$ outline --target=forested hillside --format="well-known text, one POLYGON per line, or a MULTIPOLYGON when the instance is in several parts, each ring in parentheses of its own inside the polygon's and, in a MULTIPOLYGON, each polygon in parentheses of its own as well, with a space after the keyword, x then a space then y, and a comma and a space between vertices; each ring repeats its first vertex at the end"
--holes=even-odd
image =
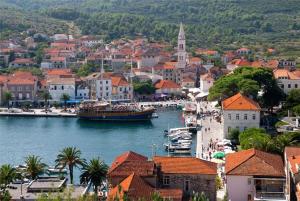
MULTIPOLYGON (((49 20, 55 18, 61 20, 71 20, 86 34, 99 34, 111 39, 125 36, 130 37, 140 34, 145 35, 151 38, 171 41, 175 41, 178 27, 178 23, 182 21, 186 26, 187 37, 189 46, 216 47, 229 47, 232 45, 240 45, 245 44, 269 46, 277 46, 281 48, 292 49, 298 48, 300 25, 300 0, 185 0, 79 0, 75 1, 69 0, 0 0, 0 7, 11 7, 17 9, 22 9, 23 13, 30 13, 34 12, 42 17, 48 17, 49 20)), ((33 17, 31 22, 35 24, 33 17)))

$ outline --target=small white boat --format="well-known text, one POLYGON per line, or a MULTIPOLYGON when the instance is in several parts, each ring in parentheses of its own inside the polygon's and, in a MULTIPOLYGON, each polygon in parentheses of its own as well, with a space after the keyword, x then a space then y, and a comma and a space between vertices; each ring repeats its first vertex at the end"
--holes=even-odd
POLYGON ((152 118, 158 118, 159 117, 157 113, 153 113, 152 116, 152 118))
POLYGON ((62 168, 61 170, 61 168, 49 167, 47 170, 48 174, 51 174, 49 175, 54 174, 67 174, 67 169, 66 168, 62 168))

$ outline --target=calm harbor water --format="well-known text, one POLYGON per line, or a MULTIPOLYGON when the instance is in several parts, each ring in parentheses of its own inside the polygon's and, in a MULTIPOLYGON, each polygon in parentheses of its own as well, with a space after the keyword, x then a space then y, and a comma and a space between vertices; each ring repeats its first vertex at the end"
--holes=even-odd
MULTIPOLYGON (((117 155, 129 150, 135 151, 151 158, 154 149, 158 155, 164 155, 168 154, 163 149, 163 144, 166 140, 163 136, 163 131, 168 128, 184 126, 180 111, 166 111, 158 113, 159 117, 147 123, 106 123, 85 121, 74 118, 44 118, 0 117, 0 164, 9 163, 14 165, 23 164, 24 159, 27 155, 32 154, 38 155, 42 157, 44 162, 50 165, 54 165, 54 161, 59 150, 67 146, 76 146, 82 151, 83 157, 89 159, 93 157, 99 157, 104 160, 109 165, 117 155), (153 143, 157 148, 153 149, 153 143)), ((75 177, 79 174, 77 170, 75 177)))

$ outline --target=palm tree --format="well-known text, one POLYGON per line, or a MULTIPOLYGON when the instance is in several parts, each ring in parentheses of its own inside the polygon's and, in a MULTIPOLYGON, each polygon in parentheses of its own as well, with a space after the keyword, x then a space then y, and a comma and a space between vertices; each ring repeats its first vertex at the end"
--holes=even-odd
POLYGON ((5 164, 0 167, 0 189, 5 191, 6 188, 8 184, 12 182, 17 176, 16 169, 11 166, 12 165, 5 164))
POLYGON ((42 92, 42 97, 43 97, 46 110, 47 110, 48 102, 49 99, 52 99, 51 94, 47 91, 46 90, 42 92))
POLYGON ((46 164, 41 162, 42 159, 38 156, 32 155, 30 155, 25 158, 26 169, 25 172, 28 177, 33 180, 35 180, 40 174, 44 173, 45 169, 47 165, 46 164))
POLYGON ((12 93, 8 91, 6 91, 4 95, 5 101, 7 103, 7 107, 9 110, 10 102, 12 99, 12 93))
POLYGON ((83 166, 85 165, 85 160, 81 158, 81 151, 75 147, 66 147, 57 155, 57 159, 55 160, 56 164, 56 167, 63 168, 65 168, 67 165, 69 170, 70 180, 71 184, 73 184, 73 171, 74 167, 83 166))
POLYGON ((67 101, 71 100, 70 99, 70 96, 68 94, 64 93, 63 95, 62 93, 61 100, 65 101, 64 102, 64 109, 66 112, 67 106, 67 101))
POLYGON ((102 161, 98 158, 97 158, 90 160, 88 164, 85 164, 82 168, 82 173, 80 176, 80 183, 82 184, 86 182, 87 181, 91 181, 92 185, 93 184, 95 195, 97 195, 98 191, 98 187, 101 186, 102 181, 106 178, 106 175, 108 170, 108 166, 102 161))

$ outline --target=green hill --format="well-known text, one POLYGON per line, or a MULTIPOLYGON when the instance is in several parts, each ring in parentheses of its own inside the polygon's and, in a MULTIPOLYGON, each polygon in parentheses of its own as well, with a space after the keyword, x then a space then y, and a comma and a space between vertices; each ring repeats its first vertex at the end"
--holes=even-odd
POLYGON ((214 47, 229 48, 244 45, 251 45, 257 47, 275 47, 288 50, 298 51, 298 47, 300 26, 300 0, 185 0, 79 0, 75 1, 67 0, 0 0, 0 5, 4 5, 20 9, 24 12, 40 12, 42 16, 48 16, 48 19, 72 20, 81 28, 83 33, 88 34, 98 34, 103 35, 108 39, 120 37, 131 37, 140 34, 156 39, 160 39, 175 42, 179 22, 184 22, 186 29, 189 46, 214 47))

